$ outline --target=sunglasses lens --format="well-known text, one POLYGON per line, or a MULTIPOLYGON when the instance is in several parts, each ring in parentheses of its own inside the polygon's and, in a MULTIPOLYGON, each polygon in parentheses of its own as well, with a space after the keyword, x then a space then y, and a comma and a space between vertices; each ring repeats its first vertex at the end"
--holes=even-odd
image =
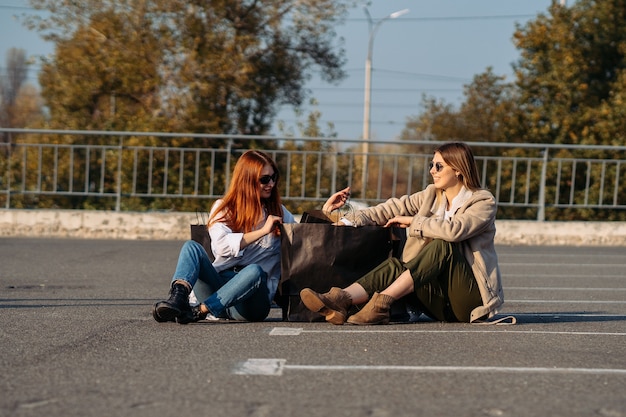
POLYGON ((275 183, 277 178, 276 174, 272 174, 274 175, 265 175, 261 176, 259 180, 261 184, 266 185, 271 181, 275 183))
POLYGON ((444 167, 443 164, 442 164, 439 162, 435 163, 431 162, 429 164, 429 170, 432 170, 434 166, 436 172, 441 172, 444 167))

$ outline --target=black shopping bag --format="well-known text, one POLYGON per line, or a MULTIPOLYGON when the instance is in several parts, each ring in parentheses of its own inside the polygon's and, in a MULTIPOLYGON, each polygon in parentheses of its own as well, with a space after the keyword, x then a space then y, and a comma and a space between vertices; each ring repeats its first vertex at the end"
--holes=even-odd
POLYGON ((307 211, 302 214, 301 218, 300 223, 318 223, 329 224, 337 221, 338 217, 336 214, 327 213, 320 210, 310 210, 312 211, 307 211))
POLYGON ((215 259, 211 247, 211 242, 210 237, 208 231, 207 224, 191 224, 190 227, 191 239, 201 244, 207 253, 212 263, 215 259))
POLYGON ((311 312, 302 305, 299 294, 303 288, 310 288, 318 292, 327 292, 332 286, 345 287, 357 280, 392 255, 393 247, 391 229, 377 226, 353 227, 319 223, 296 223, 281 225, 281 281, 279 288, 284 321, 316 321, 324 319, 318 314, 311 312))

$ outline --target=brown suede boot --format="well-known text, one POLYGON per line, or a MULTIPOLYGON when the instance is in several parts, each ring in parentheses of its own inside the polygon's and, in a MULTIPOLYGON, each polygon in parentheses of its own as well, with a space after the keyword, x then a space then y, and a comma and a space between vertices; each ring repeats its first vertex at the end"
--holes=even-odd
POLYGON ((390 309, 391 305, 395 300, 393 297, 375 292, 367 304, 357 313, 348 318, 347 322, 351 324, 360 325, 389 324, 390 319, 390 309))
POLYGON ((340 325, 346 321, 348 308, 352 305, 352 299, 349 293, 338 287, 332 287, 328 293, 321 294, 307 288, 300 291, 300 296, 304 305, 310 310, 318 313, 324 316, 327 321, 333 324, 340 325))

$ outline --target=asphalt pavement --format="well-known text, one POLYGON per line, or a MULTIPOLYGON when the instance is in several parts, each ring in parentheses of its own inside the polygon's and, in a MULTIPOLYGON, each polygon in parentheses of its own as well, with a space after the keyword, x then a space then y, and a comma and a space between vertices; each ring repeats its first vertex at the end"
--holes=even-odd
POLYGON ((209 321, 187 325, 155 322, 150 315, 153 302, 165 298, 182 241, 1 238, 0 251, 0 416, 222 416, 226 417, 337 416, 565 416, 625 417, 626 409, 626 247, 497 246, 507 301, 499 316, 515 315, 517 325, 479 325, 440 323, 421 318, 417 322, 364 327, 311 323, 282 322, 280 309, 274 308, 269 319, 260 323, 209 321))

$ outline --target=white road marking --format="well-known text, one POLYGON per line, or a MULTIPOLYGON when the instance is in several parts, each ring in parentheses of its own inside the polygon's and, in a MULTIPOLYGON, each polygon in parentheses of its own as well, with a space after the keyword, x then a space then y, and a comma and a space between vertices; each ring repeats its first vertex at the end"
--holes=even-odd
POLYGON ((529 300, 515 300, 507 299, 506 302, 511 303, 537 303, 542 304, 559 303, 559 304, 563 303, 580 304, 626 304, 626 301, 612 300, 603 301, 597 300, 529 300))
POLYGON ((234 374, 243 375, 281 375, 286 361, 285 359, 267 359, 263 358, 259 359, 252 358, 254 359, 249 359, 244 362, 238 364, 233 372, 234 374))
MULTIPOLYGON (((532 277, 536 278, 540 277, 545 279, 560 278, 568 279, 571 278, 583 278, 588 279, 590 274, 578 274, 580 275, 572 274, 565 275, 553 274, 539 274, 533 273, 532 277)), ((529 279, 529 273, 519 274, 503 273, 503 279, 516 278, 520 278, 529 279)), ((626 278, 623 274, 615 275, 607 275, 603 274, 600 278, 605 279, 622 279, 626 278)))
MULTIPOLYGON (((330 333, 339 334, 343 333, 347 334, 362 333, 435 333, 439 334, 448 333, 501 333, 512 334, 516 333, 523 334, 527 334, 566 335, 608 336, 626 336, 626 332, 583 332, 579 331, 573 332, 569 331, 545 331, 523 330, 512 330, 509 326, 508 330, 488 330, 483 327, 479 330, 437 330, 415 329, 410 330, 402 329, 375 329, 369 328, 365 329, 359 328, 347 328, 343 327, 339 328, 334 326, 327 330, 319 330, 315 329, 305 330, 304 328, 280 327, 274 327, 269 333, 270 336, 298 336, 304 333, 330 333)), ((414 325, 419 327, 419 324, 414 325)))
MULTIPOLYGON (((625 264, 621 263, 558 263, 551 263, 548 261, 544 263, 540 262, 534 262, 530 265, 526 262, 516 263, 518 262, 499 262, 500 267, 512 266, 517 267, 541 266, 558 267, 558 268, 565 267, 573 267, 582 268, 586 267, 591 268, 596 268, 600 266, 604 269, 609 268, 623 268, 625 264)), ((619 259, 623 259, 623 257, 619 255, 619 259)))
POLYGON ((565 287, 512 287, 506 286, 504 290, 539 290, 562 291, 608 291, 612 292, 619 291, 626 291, 626 288, 597 288, 599 287, 594 288, 576 287, 577 288, 565 287))
POLYGON ((270 331, 269 335, 274 336, 295 336, 299 335, 303 332, 303 328, 280 327, 279 327, 275 327, 270 331))
POLYGON ((266 358, 252 358, 236 365, 233 373, 239 375, 256 375, 281 376, 285 370, 316 371, 401 371, 424 372, 448 372, 502 373, 579 374, 620 375, 626 375, 626 369, 596 368, 570 368, 522 367, 466 366, 440 366, 364 365, 287 365, 286 359, 266 358))

